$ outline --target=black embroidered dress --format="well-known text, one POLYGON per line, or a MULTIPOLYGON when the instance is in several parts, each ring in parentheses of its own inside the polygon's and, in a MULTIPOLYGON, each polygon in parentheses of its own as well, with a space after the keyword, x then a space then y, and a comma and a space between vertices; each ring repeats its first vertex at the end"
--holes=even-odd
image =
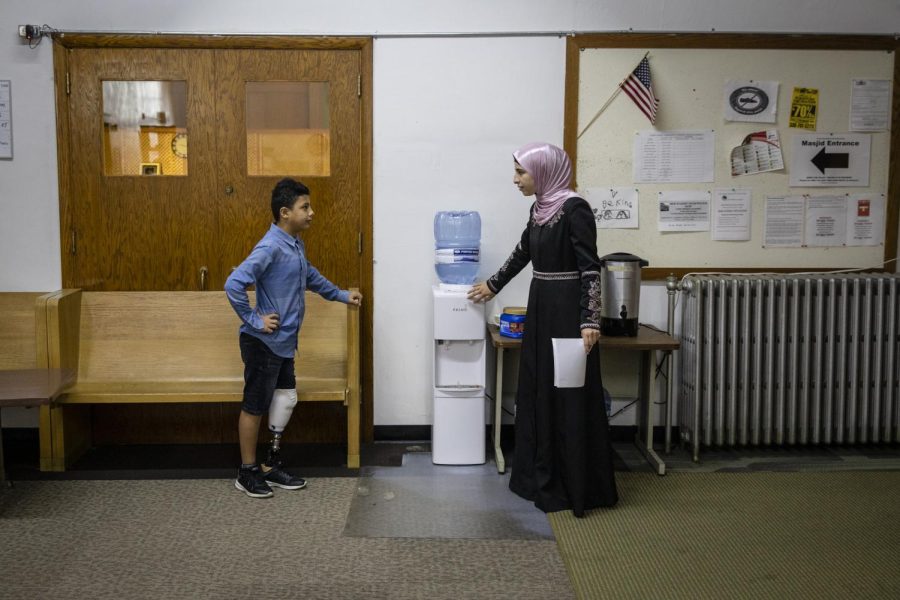
POLYGON ((509 488, 547 513, 571 508, 578 517, 591 508, 615 505, 617 499, 607 418, 603 399, 598 345, 588 355, 585 386, 581 388, 555 388, 552 338, 581 338, 581 327, 600 328, 600 266, 596 248, 596 227, 593 214, 586 200, 573 196, 543 227, 530 219, 519 243, 507 261, 486 283, 496 294, 531 261, 534 274, 530 287, 521 354, 516 402, 515 449, 509 488))

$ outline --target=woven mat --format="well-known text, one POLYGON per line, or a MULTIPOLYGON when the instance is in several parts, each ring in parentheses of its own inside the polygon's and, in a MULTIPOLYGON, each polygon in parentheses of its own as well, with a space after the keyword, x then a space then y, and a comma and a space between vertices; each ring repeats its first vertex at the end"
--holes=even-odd
POLYGON ((900 598, 900 471, 862 472, 817 473, 671 473, 664 477, 646 473, 618 473, 621 500, 617 508, 589 512, 586 519, 576 519, 569 511, 551 514, 551 521, 564 562, 579 598, 625 598, 746 599, 900 598))

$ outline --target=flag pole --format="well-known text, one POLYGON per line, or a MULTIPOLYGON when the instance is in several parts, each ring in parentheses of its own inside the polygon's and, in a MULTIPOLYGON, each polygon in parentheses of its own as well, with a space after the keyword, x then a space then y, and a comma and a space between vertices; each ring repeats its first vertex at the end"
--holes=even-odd
MULTIPOLYGON (((576 139, 578 139, 591 127, 601 114, 617 96, 620 93, 622 84, 625 82, 634 70, 633 68, 620 82, 616 87, 614 92, 612 94, 599 110, 598 110, 590 121, 578 135, 576 139)), ((640 59, 638 64, 645 59, 649 55, 649 51, 647 51, 644 56, 640 59)))

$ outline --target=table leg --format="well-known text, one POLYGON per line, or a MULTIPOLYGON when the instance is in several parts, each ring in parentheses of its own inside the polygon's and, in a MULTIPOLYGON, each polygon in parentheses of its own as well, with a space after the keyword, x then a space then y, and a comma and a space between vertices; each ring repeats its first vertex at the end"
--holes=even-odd
POLYGON ((505 473, 505 460, 500 445, 501 439, 503 378, 504 348, 497 348, 496 365, 496 380, 495 387, 493 433, 492 437, 494 448, 494 453, 497 469, 500 474, 505 473))
POLYGON ((635 443, 645 458, 655 469, 658 475, 665 475, 666 465, 659 455, 653 450, 653 410, 654 400, 652 392, 653 384, 652 351, 648 350, 641 350, 639 395, 638 410, 638 431, 635 443))

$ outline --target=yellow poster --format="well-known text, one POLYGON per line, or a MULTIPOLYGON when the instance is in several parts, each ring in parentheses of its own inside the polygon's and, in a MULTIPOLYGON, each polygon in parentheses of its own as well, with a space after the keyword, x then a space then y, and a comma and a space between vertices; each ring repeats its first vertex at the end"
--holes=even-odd
POLYGON ((816 129, 816 121, 818 102, 818 90, 810 88, 798 88, 794 87, 792 95, 791 110, 789 123, 789 127, 796 128, 814 130, 816 129))

